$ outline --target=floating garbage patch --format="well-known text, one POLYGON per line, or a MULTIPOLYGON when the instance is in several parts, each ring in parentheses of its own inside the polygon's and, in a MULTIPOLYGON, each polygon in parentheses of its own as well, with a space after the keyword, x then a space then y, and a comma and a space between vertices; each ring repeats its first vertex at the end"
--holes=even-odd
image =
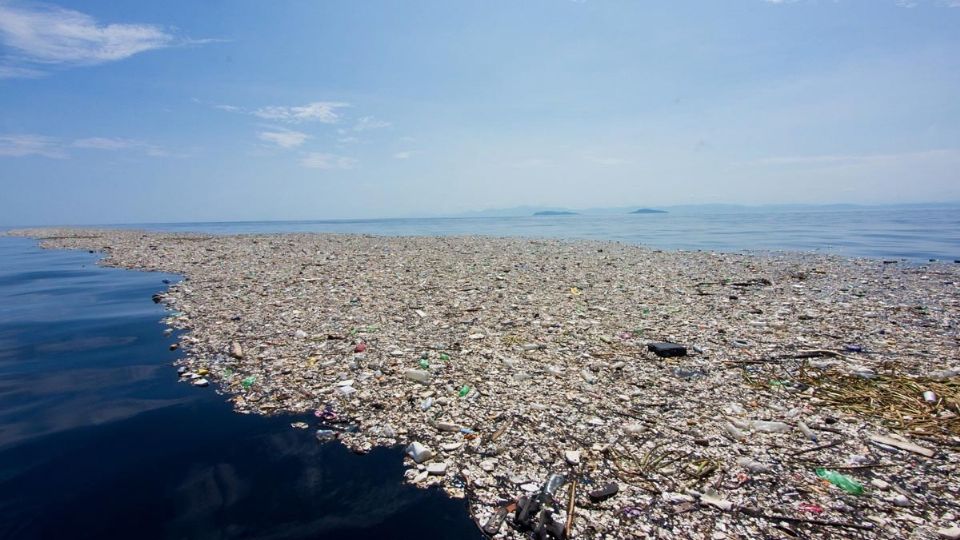
POLYGON ((239 413, 313 413, 290 427, 312 431, 322 444, 338 443, 362 453, 376 446, 395 445, 405 449, 406 481, 466 498, 479 529, 496 538, 821 538, 960 537, 960 434, 957 421, 960 378, 960 265, 913 265, 809 254, 665 252, 615 243, 483 238, 416 238, 309 234, 222 236, 107 231, 41 230, 13 233, 46 237, 45 246, 107 251, 106 265, 179 273, 187 278, 152 298, 170 308, 167 324, 181 330, 175 344, 186 354, 175 375, 205 391, 224 391, 239 413))

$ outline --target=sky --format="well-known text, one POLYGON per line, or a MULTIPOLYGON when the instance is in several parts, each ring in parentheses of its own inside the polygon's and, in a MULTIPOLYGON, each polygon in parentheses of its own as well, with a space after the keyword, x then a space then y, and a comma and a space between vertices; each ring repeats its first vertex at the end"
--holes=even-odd
POLYGON ((430 216, 525 205, 577 208, 717 203, 755 204, 960 202, 960 0, 464 0, 274 1, 248 0, 136 2, 95 1, 50 3, 0 1, 0 225, 84 224, 430 216))

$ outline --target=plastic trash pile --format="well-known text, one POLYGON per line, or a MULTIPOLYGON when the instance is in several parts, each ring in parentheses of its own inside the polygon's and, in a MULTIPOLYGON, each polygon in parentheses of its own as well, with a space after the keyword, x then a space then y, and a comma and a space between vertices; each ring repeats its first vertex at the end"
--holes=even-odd
POLYGON ((408 481, 467 497, 477 525, 491 536, 507 538, 760 538, 765 537, 956 538, 960 519, 960 377, 960 265, 941 263, 919 266, 806 254, 664 252, 615 243, 483 238, 405 238, 339 235, 214 236, 113 231, 38 230, 14 233, 45 238, 44 246, 105 251, 107 265, 179 273, 187 278, 155 297, 171 309, 167 324, 179 330, 183 380, 227 392, 239 412, 315 411, 317 421, 293 427, 314 429, 320 441, 337 440, 360 453, 382 444, 406 448, 408 481))

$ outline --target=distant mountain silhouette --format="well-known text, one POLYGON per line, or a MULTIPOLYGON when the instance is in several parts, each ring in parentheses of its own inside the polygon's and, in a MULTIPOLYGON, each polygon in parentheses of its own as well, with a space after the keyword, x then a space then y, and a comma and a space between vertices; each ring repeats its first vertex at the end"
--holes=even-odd
POLYGON ((577 215, 577 212, 565 211, 540 211, 534 213, 533 216, 556 216, 573 215, 577 215))
POLYGON ((640 208, 629 213, 632 214, 654 214, 667 213, 667 211, 654 209, 644 208, 640 208))

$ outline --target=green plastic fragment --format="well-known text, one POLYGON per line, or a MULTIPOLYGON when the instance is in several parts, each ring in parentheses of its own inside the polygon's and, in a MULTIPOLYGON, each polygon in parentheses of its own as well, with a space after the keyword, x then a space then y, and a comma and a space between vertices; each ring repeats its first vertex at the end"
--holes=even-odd
POLYGON ((460 398, 464 397, 470 392, 471 388, 467 385, 463 385, 461 389, 459 390, 458 395, 460 398))
POLYGON ((855 495, 862 495, 864 491, 863 485, 851 478, 838 472, 821 468, 817 468, 815 472, 817 476, 828 481, 832 484, 842 489, 846 492, 855 495))
POLYGON ((450 360, 450 356, 446 353, 442 353, 439 355, 439 359, 443 361, 448 361, 450 360))
POLYGON ((243 387, 243 388, 248 389, 254 384, 256 380, 256 376, 249 376, 241 380, 241 383, 243 387))
POLYGON ((422 369, 426 369, 429 368, 429 362, 425 359, 420 359, 419 361, 419 365, 422 369))

